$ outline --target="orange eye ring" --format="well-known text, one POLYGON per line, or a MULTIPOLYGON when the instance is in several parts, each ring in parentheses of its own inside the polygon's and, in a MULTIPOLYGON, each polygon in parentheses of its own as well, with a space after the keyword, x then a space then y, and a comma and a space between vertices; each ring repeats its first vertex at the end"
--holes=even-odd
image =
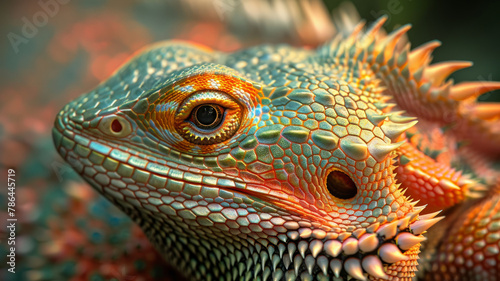
POLYGON ((215 91, 201 91, 195 93, 183 101, 179 107, 175 118, 174 125, 178 133, 186 140, 192 143, 202 145, 211 145, 223 142, 233 136, 240 126, 242 109, 241 105, 237 102, 229 95, 223 92, 215 91))

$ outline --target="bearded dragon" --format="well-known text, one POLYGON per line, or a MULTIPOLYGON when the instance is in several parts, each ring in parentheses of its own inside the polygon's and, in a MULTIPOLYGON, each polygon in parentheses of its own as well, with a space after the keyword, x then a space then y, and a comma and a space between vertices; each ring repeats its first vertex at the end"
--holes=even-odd
POLYGON ((457 84, 446 78, 454 71, 471 65, 467 62, 446 62, 431 64, 431 52, 441 44, 435 40, 412 50, 404 35, 411 28, 408 24, 388 34, 381 29, 387 17, 382 17, 366 29, 363 22, 315 50, 284 45, 261 45, 230 53, 225 53, 187 42, 171 41, 154 44, 141 51, 96 88, 66 105, 56 117, 53 138, 58 152, 86 181, 127 214, 139 225, 166 261, 191 280, 354 280, 412 280, 416 275, 421 244, 427 239, 420 275, 427 280, 496 280, 500 278, 499 259, 500 227, 498 169, 492 164, 500 157, 500 104, 479 104, 474 100, 483 93, 500 88, 498 82, 465 82, 457 84), (437 214, 447 208, 447 221, 437 214), (424 234, 435 223, 437 231, 424 234))

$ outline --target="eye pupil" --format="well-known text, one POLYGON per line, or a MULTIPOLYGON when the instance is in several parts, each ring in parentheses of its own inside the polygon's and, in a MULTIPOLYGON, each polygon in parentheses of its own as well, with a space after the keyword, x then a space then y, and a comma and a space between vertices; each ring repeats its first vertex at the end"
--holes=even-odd
POLYGON ((204 129, 210 129, 215 127, 220 124, 221 119, 219 115, 220 115, 220 113, 215 106, 211 105, 200 105, 196 110, 194 114, 195 123, 201 128, 204 129))
POLYGON ((202 124, 208 126, 212 124, 217 118, 217 112, 213 106, 209 105, 203 105, 197 110, 196 115, 197 120, 202 124))
POLYGON ((122 131, 123 127, 121 123, 116 119, 114 120, 113 120, 111 124, 111 128, 113 132, 118 133, 122 131))

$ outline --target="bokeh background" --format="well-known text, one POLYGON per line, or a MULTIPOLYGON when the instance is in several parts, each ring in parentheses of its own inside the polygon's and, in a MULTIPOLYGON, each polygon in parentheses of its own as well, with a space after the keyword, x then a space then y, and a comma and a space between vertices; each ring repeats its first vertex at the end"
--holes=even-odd
MULTIPOLYGON (((158 280, 166 277, 170 280, 180 280, 174 271, 164 266, 138 228, 133 226, 129 219, 84 183, 54 151, 50 133, 55 115, 67 102, 93 88, 136 51, 148 43, 173 38, 195 41, 224 51, 232 51, 243 47, 264 43, 285 43, 313 48, 324 42, 334 34, 333 22, 341 18, 332 11, 340 6, 340 1, 258 0, 194 0, 184 1, 136 0, 34 0, 30 1, 1 1, 0 6, 0 33, 2 37, 0 55, 0 280, 158 280), (7 171, 10 167, 16 171, 16 216, 18 220, 16 232, 16 275, 6 272, 7 171)), ((454 60, 469 60, 475 63, 474 67, 459 71, 451 76, 456 81, 479 80, 500 81, 500 23, 498 19, 499 1, 476 1, 463 5, 450 1, 381 0, 377 1, 352 0, 360 15, 370 23, 383 14, 390 16, 385 28, 389 30, 406 23, 412 23, 413 27, 408 34, 413 47, 437 38, 444 44, 434 52, 435 61, 454 60)), ((500 95, 494 92, 480 97, 485 101, 500 101, 500 95)))

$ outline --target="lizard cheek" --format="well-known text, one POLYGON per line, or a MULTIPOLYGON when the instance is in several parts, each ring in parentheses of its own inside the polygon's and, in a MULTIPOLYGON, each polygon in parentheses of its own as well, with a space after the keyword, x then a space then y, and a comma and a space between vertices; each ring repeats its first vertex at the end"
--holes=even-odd
POLYGON ((331 195, 337 198, 342 199, 350 199, 357 195, 357 188, 355 184, 350 177, 346 174, 338 170, 334 170, 328 174, 327 178, 326 183, 327 188, 331 195))
POLYGON ((120 116, 113 115, 111 116, 107 116, 102 119, 99 124, 98 129, 102 132, 109 136, 122 138, 128 136, 132 132, 132 128, 129 121, 124 118, 120 116))

